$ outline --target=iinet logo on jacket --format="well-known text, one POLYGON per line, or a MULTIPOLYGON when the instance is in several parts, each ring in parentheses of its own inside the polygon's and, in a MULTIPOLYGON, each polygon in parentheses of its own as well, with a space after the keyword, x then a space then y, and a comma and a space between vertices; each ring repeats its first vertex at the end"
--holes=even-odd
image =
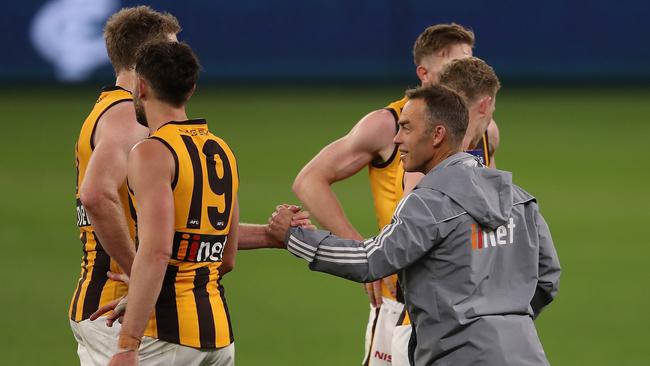
POLYGON ((472 234, 471 241, 472 249, 477 250, 486 249, 490 247, 495 247, 498 245, 502 245, 513 244, 514 236, 514 227, 515 229, 514 219, 510 217, 507 224, 498 227, 493 231, 483 231, 480 226, 472 223, 472 234))

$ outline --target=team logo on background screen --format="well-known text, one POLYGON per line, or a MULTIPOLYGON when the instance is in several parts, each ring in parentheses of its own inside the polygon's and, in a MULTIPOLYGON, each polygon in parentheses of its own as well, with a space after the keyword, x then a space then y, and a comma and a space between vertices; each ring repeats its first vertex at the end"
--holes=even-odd
POLYGON ((35 15, 30 26, 30 38, 35 49, 43 58, 54 65, 56 77, 62 81, 81 81, 86 79, 99 67, 109 63, 102 32, 103 25, 110 15, 120 7, 120 0, 53 0, 45 3, 35 15))

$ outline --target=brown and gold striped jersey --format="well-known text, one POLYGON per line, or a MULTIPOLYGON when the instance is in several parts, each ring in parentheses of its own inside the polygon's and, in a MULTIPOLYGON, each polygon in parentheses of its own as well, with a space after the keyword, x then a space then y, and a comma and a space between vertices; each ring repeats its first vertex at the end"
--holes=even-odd
MULTIPOLYGON (((172 185, 175 214, 175 228, 171 257, 154 311, 145 331, 145 335, 173 343, 196 348, 218 348, 226 346, 234 341, 223 287, 220 283, 219 269, 226 245, 234 245, 228 242, 231 225, 232 211, 238 189, 238 173, 234 154, 223 140, 209 132, 207 122, 202 119, 184 121, 172 121, 162 126, 148 138, 159 141, 168 148, 174 158, 176 169, 172 185)), ((137 212, 137 196, 132 199, 137 212)))
MULTIPOLYGON (((120 103, 132 101, 132 96, 130 92, 117 86, 103 88, 94 107, 83 123, 75 148, 77 174, 76 191, 77 224, 79 228, 83 254, 80 277, 73 295, 69 311, 69 316, 71 320, 78 322, 86 319, 101 306, 127 293, 127 287, 122 283, 111 280, 106 275, 106 271, 121 272, 116 262, 112 260, 102 247, 87 216, 84 208, 80 201, 79 188, 83 182, 89 161, 95 147, 93 141, 97 124, 102 115, 113 106, 120 103)), ((127 188, 126 184, 118 190, 131 234, 134 235, 134 223, 130 218, 127 188)))
MULTIPOLYGON (((375 212, 377 223, 379 229, 390 223, 393 214, 404 193, 404 188, 403 184, 404 172, 401 159, 398 153, 398 148, 396 145, 392 154, 387 161, 377 164, 372 162, 369 166, 369 178, 371 190, 373 197, 375 212)), ((395 133, 398 128, 397 121, 407 100, 406 96, 402 99, 394 102, 384 108, 388 110, 393 114, 395 121, 395 133)), ((382 281, 382 296, 395 300, 395 298, 387 287, 382 281)), ((397 286, 397 276, 393 275, 388 278, 395 289, 397 286)))

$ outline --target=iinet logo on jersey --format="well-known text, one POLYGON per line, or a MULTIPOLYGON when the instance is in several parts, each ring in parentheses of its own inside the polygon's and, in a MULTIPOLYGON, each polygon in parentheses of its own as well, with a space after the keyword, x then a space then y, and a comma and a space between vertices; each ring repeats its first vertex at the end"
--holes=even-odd
POLYGON ((486 249, 490 247, 495 247, 498 245, 502 245, 513 244, 514 238, 514 230, 515 226, 513 218, 509 218, 508 223, 504 225, 497 227, 496 230, 487 232, 482 230, 480 226, 472 223, 472 235, 471 242, 473 250, 477 250, 486 249))

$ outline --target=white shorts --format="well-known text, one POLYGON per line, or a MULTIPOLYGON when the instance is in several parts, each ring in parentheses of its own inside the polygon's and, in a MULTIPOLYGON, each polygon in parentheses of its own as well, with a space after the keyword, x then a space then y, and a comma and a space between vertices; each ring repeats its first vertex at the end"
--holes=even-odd
MULTIPOLYGON (((233 366, 235 355, 234 343, 220 349, 196 349, 144 336, 139 351, 139 366, 172 366, 176 365, 189 366, 233 366)), ((121 326, 117 321, 112 327, 106 326, 106 318, 101 318, 95 321, 85 320, 78 323, 71 320, 71 327, 78 344, 78 353, 81 366, 106 366, 117 351, 117 342, 121 326)))
POLYGON ((234 343, 224 347, 216 349, 198 349, 180 345, 145 336, 142 341, 139 352, 139 366, 234 366, 235 352, 235 348, 234 343))
POLYGON ((409 366, 408 355, 408 344, 411 332, 411 325, 397 325, 400 319, 401 314, 404 308, 404 304, 384 297, 382 305, 378 308, 370 307, 370 312, 368 325, 366 330, 365 351, 363 365, 372 366, 409 366))
POLYGON ((117 352, 117 343, 121 325, 116 321, 112 327, 106 326, 106 318, 103 317, 93 321, 87 319, 77 323, 70 320, 71 329, 78 344, 77 352, 79 357, 81 366, 92 366, 107 365, 112 356, 117 352))

